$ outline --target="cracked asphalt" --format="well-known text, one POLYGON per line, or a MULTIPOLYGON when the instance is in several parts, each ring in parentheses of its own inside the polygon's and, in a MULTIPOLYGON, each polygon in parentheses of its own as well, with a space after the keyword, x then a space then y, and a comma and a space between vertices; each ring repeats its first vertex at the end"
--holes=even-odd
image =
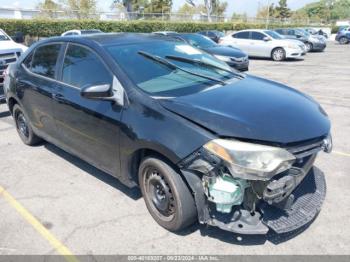
MULTIPOLYGON (((33 147, 26 146, 21 142, 5 105, 0 105, 0 185, 56 238, 74 254, 211 254, 221 255, 228 254, 350 254, 350 138, 350 45, 342 46, 331 42, 324 53, 310 53, 301 61, 274 62, 267 60, 251 60, 250 73, 284 83, 306 93, 319 101, 331 119, 334 144, 334 151, 331 155, 321 153, 315 164, 326 173, 327 185, 327 196, 320 214, 312 224, 297 235, 277 237, 273 235, 262 237, 255 236, 239 238, 235 235, 213 228, 196 225, 178 234, 169 232, 159 226, 149 214, 138 190, 126 188, 115 179, 48 143, 33 147)), ((4 198, 0 195, 0 254, 57 254, 57 250, 4 198)))

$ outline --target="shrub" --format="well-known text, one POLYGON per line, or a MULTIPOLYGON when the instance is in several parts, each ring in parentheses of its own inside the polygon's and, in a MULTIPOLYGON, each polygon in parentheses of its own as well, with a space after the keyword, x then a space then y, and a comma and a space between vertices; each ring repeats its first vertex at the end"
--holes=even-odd
MULTIPOLYGON (((110 21, 88 20, 58 20, 38 19, 26 20, 4 19, 0 19, 0 28, 6 31, 9 35, 13 35, 17 32, 22 32, 23 34, 38 37, 47 37, 59 35, 66 31, 74 29, 99 29, 105 32, 142 32, 147 33, 157 31, 161 31, 194 32, 207 29, 208 30, 213 29, 222 31, 239 30, 253 28, 264 28, 265 24, 223 22, 225 23, 190 22, 180 22, 158 21, 110 21)), ((303 26, 301 25, 291 25, 275 24, 270 27, 292 27, 303 26)))

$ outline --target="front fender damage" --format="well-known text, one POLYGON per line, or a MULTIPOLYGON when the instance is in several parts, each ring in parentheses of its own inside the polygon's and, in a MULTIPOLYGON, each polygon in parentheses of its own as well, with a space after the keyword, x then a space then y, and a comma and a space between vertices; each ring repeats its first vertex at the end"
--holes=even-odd
POLYGON ((293 231, 311 222, 320 210, 326 191, 324 175, 321 171, 313 167, 316 154, 310 155, 301 159, 296 166, 274 177, 269 181, 252 181, 239 179, 230 174, 223 161, 203 148, 201 148, 182 161, 179 166, 193 193, 197 209, 199 223, 218 227, 226 231, 246 235, 266 235, 270 229, 277 233, 283 233, 293 231))

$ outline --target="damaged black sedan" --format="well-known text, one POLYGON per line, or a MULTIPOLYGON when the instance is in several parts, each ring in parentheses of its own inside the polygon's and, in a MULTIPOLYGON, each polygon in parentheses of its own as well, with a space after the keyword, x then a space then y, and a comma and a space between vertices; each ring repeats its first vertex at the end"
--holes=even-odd
POLYGON ((86 161, 113 176, 129 187, 139 186, 148 209, 155 220, 166 229, 173 231, 181 230, 197 221, 235 233, 246 234, 265 234, 270 230, 280 233, 293 231, 311 222, 319 212, 326 193, 324 174, 314 166, 315 158, 320 151, 330 152, 332 147, 330 132, 330 122, 324 110, 311 98, 287 86, 261 78, 232 71, 229 66, 214 57, 183 42, 153 35, 135 34, 100 34, 80 37, 63 37, 47 39, 32 46, 20 60, 8 69, 5 85, 6 100, 15 121, 19 136, 25 144, 32 145, 45 140, 86 161))

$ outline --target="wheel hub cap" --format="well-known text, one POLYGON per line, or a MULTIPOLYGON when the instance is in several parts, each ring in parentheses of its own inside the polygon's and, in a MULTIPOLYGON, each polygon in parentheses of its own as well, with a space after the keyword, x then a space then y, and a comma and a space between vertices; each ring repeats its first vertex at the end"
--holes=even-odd
POLYGON ((151 200, 154 206, 161 214, 165 216, 169 216, 174 213, 174 209, 175 207, 174 202, 174 198, 171 192, 171 190, 167 182, 164 177, 156 169, 147 173, 147 180, 148 196, 151 200))
POLYGON ((23 136, 27 137, 29 136, 28 125, 27 127, 27 122, 23 114, 24 113, 19 113, 17 119, 18 128, 20 132, 23 136))

